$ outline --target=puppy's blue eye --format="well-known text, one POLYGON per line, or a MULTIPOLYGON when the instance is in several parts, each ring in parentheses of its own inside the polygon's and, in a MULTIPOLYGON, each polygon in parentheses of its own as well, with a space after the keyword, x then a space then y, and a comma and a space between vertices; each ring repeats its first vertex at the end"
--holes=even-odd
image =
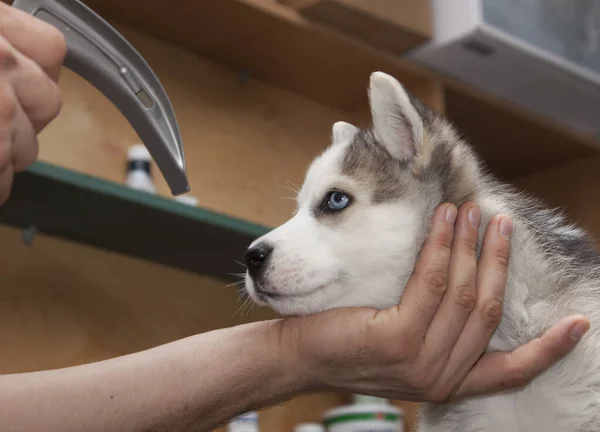
POLYGON ((347 207, 350 201, 349 197, 345 194, 341 192, 335 191, 329 194, 327 204, 327 208, 330 210, 338 211, 343 209, 347 207))

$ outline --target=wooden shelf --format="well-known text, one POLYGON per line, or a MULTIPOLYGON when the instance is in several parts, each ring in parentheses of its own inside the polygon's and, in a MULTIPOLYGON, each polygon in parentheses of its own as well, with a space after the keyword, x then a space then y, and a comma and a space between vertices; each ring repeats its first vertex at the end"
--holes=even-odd
POLYGON ((476 92, 452 86, 446 86, 444 92, 445 115, 471 144, 492 172, 506 180, 512 180, 597 154, 600 148, 599 143, 591 138, 581 136, 559 127, 551 122, 541 120, 527 112, 511 105, 509 101, 492 100, 476 92))
MULTIPOLYGON (((417 88, 431 81, 417 66, 388 51, 376 48, 358 38, 349 36, 323 25, 312 22, 297 11, 274 0, 148 0, 85 0, 86 4, 115 25, 125 25, 224 64, 325 105, 350 112, 362 109, 367 105, 366 88, 369 76, 373 71, 382 70, 395 75, 411 88, 417 88)), ((405 49, 414 48, 423 38, 405 37, 405 49)))
POLYGON ((35 227, 37 232, 140 258, 184 270, 221 279, 236 279, 230 273, 241 268, 235 261, 241 261, 246 247, 254 239, 267 231, 265 227, 199 208, 187 205, 174 200, 134 190, 128 187, 61 168, 50 164, 38 162, 26 171, 16 176, 11 197, 5 205, 0 207, 0 223, 25 228, 35 227))
POLYGON ((360 39, 375 47, 391 51, 396 54, 401 55, 430 39, 432 32, 432 9, 429 1, 418 0, 277 0, 282 4, 292 7, 306 17, 315 21, 335 28, 347 34, 360 39))

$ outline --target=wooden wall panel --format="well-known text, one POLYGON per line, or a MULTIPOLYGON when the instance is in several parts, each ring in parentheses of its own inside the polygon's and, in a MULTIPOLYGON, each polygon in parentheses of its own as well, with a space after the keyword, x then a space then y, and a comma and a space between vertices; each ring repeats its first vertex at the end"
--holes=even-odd
POLYGON ((600 244, 600 185, 600 157, 596 156, 576 161, 557 168, 544 171, 525 177, 520 178, 515 181, 516 185, 543 199, 551 206, 562 208, 568 217, 588 230, 596 242, 600 244))

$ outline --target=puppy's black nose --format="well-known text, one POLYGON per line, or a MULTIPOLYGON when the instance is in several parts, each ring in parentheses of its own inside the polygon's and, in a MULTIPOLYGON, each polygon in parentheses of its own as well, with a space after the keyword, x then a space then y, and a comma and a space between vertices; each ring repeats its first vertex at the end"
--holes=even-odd
POLYGON ((251 275, 256 274, 263 266, 267 259, 269 255, 273 250, 273 247, 265 243, 260 243, 247 250, 244 257, 247 267, 251 275))

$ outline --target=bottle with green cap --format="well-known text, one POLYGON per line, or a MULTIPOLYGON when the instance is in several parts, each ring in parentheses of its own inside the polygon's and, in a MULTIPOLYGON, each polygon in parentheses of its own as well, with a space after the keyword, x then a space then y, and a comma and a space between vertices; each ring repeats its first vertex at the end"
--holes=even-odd
POLYGON ((365 395, 354 395, 352 404, 332 409, 325 413, 323 420, 327 432, 404 432, 404 418, 403 411, 398 407, 391 405, 387 400, 365 395))

